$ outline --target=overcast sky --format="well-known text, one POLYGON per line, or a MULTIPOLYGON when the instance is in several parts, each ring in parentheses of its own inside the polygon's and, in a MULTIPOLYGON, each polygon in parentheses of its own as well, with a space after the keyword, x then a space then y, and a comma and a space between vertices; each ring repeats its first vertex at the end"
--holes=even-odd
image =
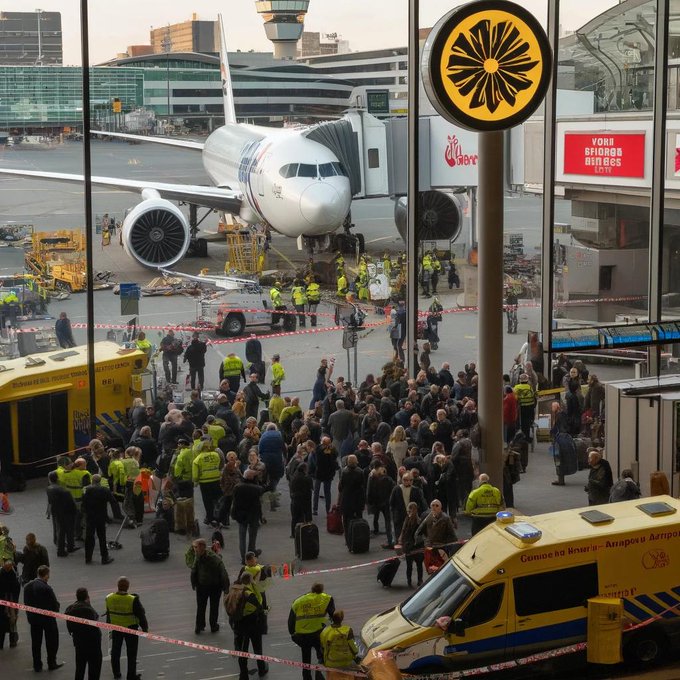
MULTIPOLYGON (((187 2, 174 0, 90 0, 90 51, 92 63, 105 61, 132 44, 149 44, 149 28, 187 20, 195 11, 200 19, 213 20, 219 11, 225 17, 229 49, 271 51, 271 44, 265 37, 261 19, 256 13, 254 0, 191 0, 187 2)), ((312 0, 305 24, 307 30, 325 33, 336 32, 344 39, 349 41, 351 50, 404 46, 407 41, 408 0, 312 0)), ((61 11, 64 42, 64 64, 80 64, 79 21, 80 0, 0 0, 2 11, 30 11, 39 6, 44 11, 61 11)), ((573 30, 612 5, 617 4, 618 0, 563 0, 561 24, 564 30, 573 30)), ((453 6, 462 4, 462 0, 420 0, 421 26, 431 26, 453 6)), ((532 11, 543 22, 546 14, 546 0, 521 0, 520 4, 532 11)))

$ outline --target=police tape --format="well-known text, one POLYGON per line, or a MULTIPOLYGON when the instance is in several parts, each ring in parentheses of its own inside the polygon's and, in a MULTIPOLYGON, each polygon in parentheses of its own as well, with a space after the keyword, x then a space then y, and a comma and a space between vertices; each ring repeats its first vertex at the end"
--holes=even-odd
MULTIPOLYGON (((103 622, 86 619, 30 606, 15 602, 0 599, 0 606, 8 607, 21 611, 94 627, 109 631, 134 635, 140 638, 202 651, 219 654, 294 667, 311 671, 326 672, 336 670, 319 664, 310 664, 272 656, 227 649, 211 645, 201 644, 125 627, 103 622)), ((342 672, 355 677, 366 677, 366 672, 348 669, 342 672)))

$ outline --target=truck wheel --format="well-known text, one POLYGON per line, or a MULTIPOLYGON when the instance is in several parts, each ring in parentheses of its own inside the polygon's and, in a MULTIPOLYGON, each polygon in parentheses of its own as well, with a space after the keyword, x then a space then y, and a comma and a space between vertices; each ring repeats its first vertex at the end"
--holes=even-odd
POLYGON ((296 330, 297 317, 292 314, 283 315, 283 322, 282 326, 284 331, 291 332, 296 330))
POLYGON ((236 337, 242 335, 245 329, 245 320, 240 315, 234 314, 229 314, 224 320, 222 326, 222 333, 228 337, 236 337))
POLYGON ((359 247, 359 253, 362 254, 365 252, 365 238, 363 234, 358 232, 355 234, 355 238, 357 239, 359 247))
POLYGON ((647 627, 642 629, 638 632, 633 634, 628 641, 624 643, 624 650, 623 648, 624 659, 628 662, 646 666, 650 666, 660 662, 664 657, 668 649, 668 641, 665 635, 657 629, 647 627))

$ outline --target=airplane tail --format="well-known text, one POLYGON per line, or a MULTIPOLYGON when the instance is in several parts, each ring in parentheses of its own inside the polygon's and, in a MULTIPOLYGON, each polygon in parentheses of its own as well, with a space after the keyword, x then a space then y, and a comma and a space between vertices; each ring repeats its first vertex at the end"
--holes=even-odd
POLYGON ((223 96, 223 101, 225 120, 225 124, 236 123, 236 119, 233 87, 231 79, 229 66, 225 32, 222 15, 218 14, 219 27, 220 31, 220 68, 223 96))

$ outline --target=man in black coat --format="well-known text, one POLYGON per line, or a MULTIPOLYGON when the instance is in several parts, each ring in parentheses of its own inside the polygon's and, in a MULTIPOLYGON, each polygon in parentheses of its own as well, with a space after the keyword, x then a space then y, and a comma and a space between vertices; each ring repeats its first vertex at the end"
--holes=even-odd
POLYGON ((374 513, 373 526, 373 534, 377 536, 379 533, 379 523, 380 513, 384 517, 387 542, 382 547, 386 549, 392 549, 395 543, 393 534, 389 502, 393 488, 396 484, 391 477, 386 474, 386 469, 382 464, 378 464, 369 475, 367 487, 366 500, 367 504, 372 507, 374 513))
POLYGON ((208 415, 208 410, 204 402, 201 398, 200 391, 192 389, 190 396, 190 402, 185 406, 185 410, 191 414, 191 419, 195 427, 199 429, 202 427, 206 420, 208 415))
POLYGON ((451 372, 450 371, 450 365, 448 362, 444 362, 438 374, 439 378, 439 383, 441 387, 446 386, 453 387, 455 382, 451 372))
POLYGON ((146 425, 141 427, 137 438, 130 442, 130 446, 136 446, 141 450, 140 467, 153 469, 159 454, 158 447, 152 436, 152 431, 150 426, 146 425))
POLYGON ((314 481, 308 473, 308 465, 304 462, 300 462, 296 466, 289 483, 291 503, 291 538, 295 538, 295 527, 297 523, 308 523, 312 521, 312 497, 314 481))
POLYGON ((347 457, 346 466, 341 474, 338 489, 340 496, 340 507, 343 519, 343 524, 347 546, 349 546, 349 526, 351 521, 357 519, 361 519, 366 501, 366 496, 364 474, 358 463, 358 459, 356 455, 352 454, 347 457))
MULTIPOLYGON (((100 629, 94 626, 67 621, 67 630, 72 637, 75 650, 76 664, 75 679, 84 679, 86 668, 88 671, 88 680, 99 680, 102 666, 101 633, 100 629)), ((65 609, 65 614, 93 621, 98 621, 99 615, 91 605, 88 590, 83 587, 76 589, 76 601, 65 609)))
MULTIPOLYGON (((189 362, 190 380, 191 390, 196 389, 201 390, 204 386, 204 378, 205 356, 207 349, 206 343, 200 340, 199 332, 194 332, 190 343, 185 350, 183 362, 189 362), (198 378, 198 384, 196 387, 196 378, 198 378)), ((202 423, 196 426, 198 427, 202 426, 202 423)))
POLYGON ((258 471, 248 468, 244 473, 242 482, 234 487, 231 513, 231 517, 239 524, 239 547, 242 564, 245 564, 245 552, 254 552, 258 557, 262 552, 256 548, 257 535, 261 518, 261 509, 260 498, 264 489, 257 483, 258 471))
POLYGON ((46 489, 50 513, 52 518, 54 531, 56 536, 57 556, 66 557, 68 553, 77 550, 74 540, 74 528, 77 509, 74 499, 67 489, 60 485, 56 471, 52 471, 48 475, 49 485, 46 489))
POLYGON ((252 417, 257 418, 258 414, 260 401, 269 399, 269 394, 262 391, 258 384, 258 375, 255 373, 249 373, 248 383, 243 389, 246 406, 246 417, 252 417))
MULTIPOLYGON (((55 618, 38 614, 27 612, 27 620, 30 625, 31 633, 33 665, 34 671, 41 672, 43 667, 41 654, 43 635, 44 635, 47 654, 47 663, 49 670, 54 670, 64 665, 56 661, 59 645, 59 633, 57 623, 55 618)), ((24 605, 55 612, 59 612, 60 605, 52 588, 48 584, 50 573, 50 568, 44 565, 38 568, 38 577, 26 585, 24 591, 24 605)))
POLYGON ((221 419, 238 439, 241 433, 241 424, 239 419, 232 409, 226 394, 220 394, 217 398, 218 405, 215 414, 215 418, 221 419))
POLYGON ((109 489, 101 486, 101 475, 93 475, 91 484, 84 489, 82 501, 82 510, 86 520, 85 543, 85 564, 91 563, 95 544, 95 532, 99 543, 102 565, 108 564, 114 561, 108 554, 106 535, 107 505, 111 506, 113 511, 116 506, 116 500, 109 489))
POLYGON ((418 512, 419 516, 427 510, 427 503, 421 489, 413 485, 413 477, 410 472, 405 472, 401 479, 401 483, 393 488, 389 500, 390 510, 394 527, 395 540, 399 539, 407 513, 408 503, 415 502, 418 506, 418 512))

